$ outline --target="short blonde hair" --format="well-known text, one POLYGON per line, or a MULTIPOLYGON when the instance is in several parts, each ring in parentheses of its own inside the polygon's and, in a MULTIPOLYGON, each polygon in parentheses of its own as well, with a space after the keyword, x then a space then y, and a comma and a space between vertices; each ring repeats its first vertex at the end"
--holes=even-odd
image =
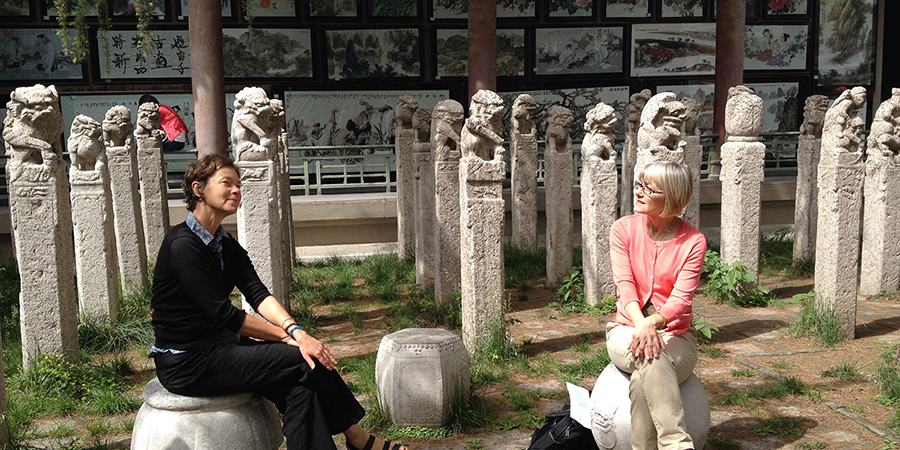
POLYGON ((674 161, 656 161, 644 166, 637 179, 645 184, 653 181, 665 196, 665 205, 661 215, 665 217, 680 215, 690 200, 693 192, 693 185, 691 173, 685 165, 674 161))

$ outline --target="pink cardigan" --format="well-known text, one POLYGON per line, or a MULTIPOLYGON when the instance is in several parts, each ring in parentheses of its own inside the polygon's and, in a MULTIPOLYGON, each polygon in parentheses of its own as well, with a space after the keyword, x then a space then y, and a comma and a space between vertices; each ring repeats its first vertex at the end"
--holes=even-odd
POLYGON ((704 235, 682 219, 676 231, 675 237, 667 242, 657 243, 650 238, 646 230, 646 216, 641 213, 619 218, 611 227, 610 246, 612 268, 618 296, 616 319, 617 323, 630 326, 635 326, 624 312, 626 303, 637 301, 642 308, 650 301, 656 310, 661 312, 667 319, 667 330, 677 335, 684 334, 690 327, 692 310, 691 306, 694 292, 698 285, 707 246, 704 235))

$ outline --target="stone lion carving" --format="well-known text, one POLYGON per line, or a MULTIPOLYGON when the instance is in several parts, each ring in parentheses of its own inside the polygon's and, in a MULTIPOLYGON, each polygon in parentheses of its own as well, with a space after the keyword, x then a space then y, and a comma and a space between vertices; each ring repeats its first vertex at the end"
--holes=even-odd
POLYGON ((886 157, 892 157, 900 154, 900 89, 893 88, 891 97, 880 105, 876 111, 872 122, 868 140, 868 152, 871 157, 876 152, 886 157))
POLYGON ((616 117, 614 108, 604 103, 599 103, 587 113, 584 128, 586 132, 582 145, 582 154, 585 159, 596 158, 603 160, 616 160, 616 154, 614 146, 613 130, 618 120, 616 117))
POLYGON ((562 153, 571 148, 571 144, 570 128, 574 121, 573 113, 567 108, 557 105, 553 105, 548 112, 548 126, 546 132, 546 153, 562 153))
POLYGON ((821 140, 823 129, 825 115, 830 103, 830 99, 826 96, 822 95, 811 95, 806 99, 804 107, 804 120, 800 128, 800 134, 803 136, 811 136, 821 140))
POLYGON ((843 91, 826 113, 823 128, 822 149, 835 149, 837 154, 841 150, 851 153, 859 152, 861 141, 859 134, 865 126, 864 121, 856 115, 856 111, 865 104, 867 95, 866 88, 857 86, 851 89, 843 91))
POLYGON ((512 107, 513 127, 514 132, 522 134, 534 134, 536 129, 535 123, 532 117, 533 112, 538 108, 537 103, 531 95, 527 94, 522 94, 517 97, 512 107))
POLYGON ((678 150, 683 151, 687 143, 681 139, 681 128, 684 120, 685 108, 681 102, 677 101, 675 95, 669 91, 653 96, 646 104, 641 115, 641 125, 638 131, 638 148, 648 150, 654 154, 663 150, 678 150))
POLYGON ((123 151, 130 153, 135 148, 134 137, 134 126, 131 120, 131 112, 126 106, 118 105, 109 109, 106 114, 102 124, 104 140, 107 147, 107 151, 113 154, 117 154, 123 151))
POLYGON ((419 107, 418 103, 414 97, 406 95, 398 97, 398 104, 395 113, 395 121, 397 127, 408 128, 412 127, 412 119, 415 112, 419 107))
POLYGON ((137 121, 137 126, 135 130, 135 134, 138 139, 150 139, 157 140, 160 142, 155 146, 161 146, 161 142, 166 136, 160 125, 160 117, 158 104, 151 102, 147 102, 139 106, 137 121))
POLYGON ((68 150, 73 168, 82 171, 89 171, 100 170, 104 164, 103 160, 105 155, 104 148, 101 138, 103 131, 100 123, 88 116, 84 115, 77 115, 71 125, 70 136, 67 142, 68 150))
POLYGON ((503 160, 505 150, 502 145, 504 141, 500 135, 502 128, 501 121, 504 108, 502 98, 494 92, 487 90, 479 90, 472 98, 470 105, 470 116, 465 122, 461 135, 461 146, 464 157, 473 156, 486 160, 503 160))
POLYGON ((271 104, 264 90, 258 87, 246 87, 236 94, 234 105, 234 116, 232 122, 232 145, 236 161, 260 161, 271 160, 269 147, 273 142, 267 132, 270 128, 273 115, 271 104))
MULTIPOLYGON (((46 87, 39 84, 34 86, 17 88, 10 95, 10 100, 7 104, 8 113, 4 123, 3 138, 8 159, 9 182, 17 179, 32 167, 39 166, 46 168, 41 170, 45 172, 55 165, 62 153, 61 142, 59 137, 62 131, 62 120, 59 110, 59 98, 55 86, 46 87)), ((33 181, 46 178, 46 176, 35 174, 33 181)))
POLYGON ((415 112, 412 119, 412 126, 415 133, 414 137, 415 143, 430 143, 431 126, 432 116, 432 109, 425 107, 419 107, 415 112))
POLYGON ((751 89, 745 86, 740 85, 729 88, 725 111, 725 128, 728 135, 728 140, 757 140, 764 123, 764 105, 762 99, 751 89))
POLYGON ((626 109, 625 119, 626 121, 626 133, 632 134, 636 133, 640 125, 642 111, 649 100, 652 96, 652 92, 648 89, 645 89, 630 96, 630 101, 626 109))
POLYGON ((684 134, 692 136, 701 134, 698 125, 698 118, 701 108, 699 101, 689 97, 684 97, 679 100, 685 106, 685 119, 683 125, 684 134))
POLYGON ((460 146, 461 132, 464 119, 464 111, 462 105, 454 100, 443 100, 436 105, 432 113, 432 129, 433 149, 437 161, 450 161, 457 160, 461 157, 460 146))

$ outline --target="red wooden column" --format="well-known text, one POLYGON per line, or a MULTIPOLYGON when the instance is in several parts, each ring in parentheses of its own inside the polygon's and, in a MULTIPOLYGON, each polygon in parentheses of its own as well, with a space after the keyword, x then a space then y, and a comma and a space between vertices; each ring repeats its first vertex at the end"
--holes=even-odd
POLYGON ((717 179, 721 166, 719 149, 726 139, 725 124, 725 109, 729 88, 742 84, 743 80, 743 67, 744 35, 746 15, 746 0, 717 0, 716 45, 715 91, 714 108, 714 130, 719 135, 715 159, 711 154, 710 176, 717 179))
POLYGON ((497 44, 497 16, 496 12, 497 4, 496 0, 468 0, 468 83, 469 99, 480 89, 487 89, 496 92, 497 44))
POLYGON ((198 158, 211 154, 226 156, 227 136, 223 54, 223 41, 221 11, 221 0, 189 0, 189 28, 192 90, 193 96, 198 158))

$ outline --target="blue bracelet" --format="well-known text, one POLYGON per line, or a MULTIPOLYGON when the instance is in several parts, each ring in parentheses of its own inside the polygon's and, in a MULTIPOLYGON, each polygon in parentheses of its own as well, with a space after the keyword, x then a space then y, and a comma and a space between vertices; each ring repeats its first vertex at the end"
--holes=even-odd
POLYGON ((298 329, 303 330, 305 329, 301 326, 299 325, 295 325, 288 330, 288 335, 292 337, 293 332, 297 330, 298 329))

